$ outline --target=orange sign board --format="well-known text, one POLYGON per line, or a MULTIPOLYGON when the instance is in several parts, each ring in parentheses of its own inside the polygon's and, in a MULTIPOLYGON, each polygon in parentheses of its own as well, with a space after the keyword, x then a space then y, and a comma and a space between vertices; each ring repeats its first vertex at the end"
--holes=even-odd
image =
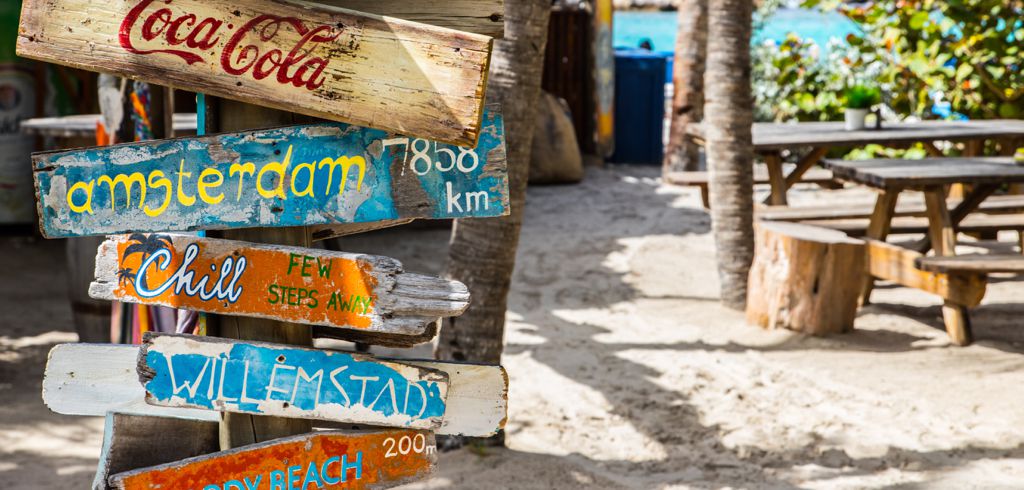
POLYGON ((439 317, 459 314, 468 304, 468 293, 461 283, 402 272, 402 263, 387 257, 269 245, 168 234, 134 234, 114 237, 101 244, 98 252, 96 281, 90 286, 90 295, 95 298, 173 307, 220 314, 253 316, 292 322, 401 335, 419 335, 439 317))
POLYGON ((190 488, 208 490, 239 490, 312 488, 325 489, 343 488, 351 490, 371 488, 376 489, 392 487, 427 477, 436 466, 436 448, 433 432, 413 430, 384 430, 380 431, 325 431, 289 437, 192 458, 172 463, 115 474, 109 478, 110 486, 121 490, 190 488))

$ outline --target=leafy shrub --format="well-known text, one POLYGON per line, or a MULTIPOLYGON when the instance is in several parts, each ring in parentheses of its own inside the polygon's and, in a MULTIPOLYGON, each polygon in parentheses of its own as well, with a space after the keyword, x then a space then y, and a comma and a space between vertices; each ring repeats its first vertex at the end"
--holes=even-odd
POLYGON ((844 96, 846 108, 857 109, 868 109, 881 102, 881 93, 877 87, 858 84, 850 87, 845 90, 844 96))

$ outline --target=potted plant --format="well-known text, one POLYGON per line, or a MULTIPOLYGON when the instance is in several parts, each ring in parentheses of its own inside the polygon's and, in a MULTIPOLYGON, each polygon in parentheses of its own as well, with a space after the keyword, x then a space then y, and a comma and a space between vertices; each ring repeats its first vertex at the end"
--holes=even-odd
POLYGON ((861 130, 865 128, 865 119, 872 106, 879 103, 881 99, 880 90, 876 87, 867 86, 858 84, 848 88, 845 92, 845 99, 846 101, 844 113, 845 119, 845 127, 847 131, 861 130))

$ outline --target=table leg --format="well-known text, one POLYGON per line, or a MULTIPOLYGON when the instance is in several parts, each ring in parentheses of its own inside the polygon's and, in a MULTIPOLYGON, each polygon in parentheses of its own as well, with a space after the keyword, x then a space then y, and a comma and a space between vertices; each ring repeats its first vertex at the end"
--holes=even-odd
MULTIPOLYGON (((981 184, 973 188, 953 210, 949 211, 950 220, 955 230, 966 216, 975 211, 981 203, 995 192, 999 187, 998 185, 988 184, 981 184)), ((910 248, 921 253, 926 253, 932 246, 932 239, 930 233, 926 237, 912 245, 910 248)))
MULTIPOLYGON (((950 213, 946 205, 944 193, 942 187, 933 187, 925 190, 926 211, 929 219, 929 233, 934 251, 936 256, 942 256, 955 255, 956 235, 950 213)), ((969 316, 966 307, 945 299, 942 309, 945 327, 952 342, 957 345, 968 345, 971 341, 971 332, 969 316)))
POLYGON ((786 183, 781 155, 776 152, 764 154, 764 157, 769 176, 769 182, 771 189, 770 194, 766 202, 771 205, 787 205, 787 199, 786 192, 787 188, 786 183))
POLYGON ((815 147, 806 155, 798 161, 792 172, 786 176, 786 183, 785 187, 787 190, 794 185, 799 182, 803 175, 811 168, 818 163, 826 154, 829 148, 823 147, 815 147))
MULTIPOLYGON (((879 195, 876 201, 865 236, 868 238, 884 241, 889 233, 891 228, 891 222, 894 215, 898 196, 900 192, 899 188, 891 190, 883 190, 879 195)), ((865 273, 863 283, 861 287, 860 301, 861 305, 865 305, 869 304, 870 296, 874 282, 874 278, 870 272, 870 264, 868 264, 868 269, 865 273)))

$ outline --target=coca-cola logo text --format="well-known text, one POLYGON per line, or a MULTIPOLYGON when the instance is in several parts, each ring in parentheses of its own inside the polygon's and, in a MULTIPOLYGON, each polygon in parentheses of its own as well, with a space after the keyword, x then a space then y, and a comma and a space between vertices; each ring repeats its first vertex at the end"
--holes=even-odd
POLYGON ((268 14, 259 15, 237 25, 212 17, 200 19, 193 13, 175 12, 170 7, 174 0, 142 0, 126 15, 119 28, 119 40, 122 47, 131 53, 142 54, 164 53, 176 56, 190 64, 216 60, 226 73, 239 76, 249 73, 257 81, 273 76, 278 83, 315 90, 325 82, 323 73, 329 62, 326 58, 311 55, 320 43, 335 41, 341 34, 343 29, 332 25, 308 26, 299 19, 268 14), (268 49, 274 40, 282 40, 279 34, 290 31, 300 36, 294 46, 268 49), (164 45, 153 48, 136 47, 140 40, 149 45, 156 43, 164 45), (226 40, 219 55, 215 52, 222 38, 226 40))

